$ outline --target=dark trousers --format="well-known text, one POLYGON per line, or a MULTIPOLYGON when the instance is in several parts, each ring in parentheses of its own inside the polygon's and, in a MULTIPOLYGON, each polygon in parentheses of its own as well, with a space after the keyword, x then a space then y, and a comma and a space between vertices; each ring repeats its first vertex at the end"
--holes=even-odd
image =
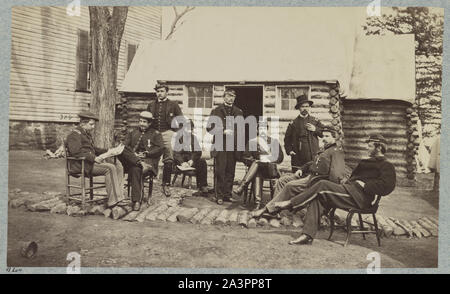
POLYGON ((344 209, 359 208, 353 198, 342 185, 326 180, 321 180, 297 196, 291 199, 292 208, 298 208, 308 206, 304 222, 303 233, 308 235, 313 238, 314 238, 317 232, 321 215, 326 211, 332 208, 340 208, 344 209))
POLYGON ((125 148, 122 153, 118 157, 122 164, 125 170, 128 174, 129 181, 131 185, 131 197, 132 201, 141 201, 142 193, 142 169, 140 165, 138 165, 139 159, 132 151, 127 148, 125 148))
POLYGON ((235 173, 236 159, 234 151, 218 151, 215 160, 215 165, 216 195, 217 198, 226 198, 231 197, 232 193, 233 184, 235 173))
POLYGON ((207 164, 205 159, 199 158, 201 159, 196 160, 193 162, 193 166, 196 170, 196 177, 197 187, 200 188, 206 186, 207 186, 207 164))

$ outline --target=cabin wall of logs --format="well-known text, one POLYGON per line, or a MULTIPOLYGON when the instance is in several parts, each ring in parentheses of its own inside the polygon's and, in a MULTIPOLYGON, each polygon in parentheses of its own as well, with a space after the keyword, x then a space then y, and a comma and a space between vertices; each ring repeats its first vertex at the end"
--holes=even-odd
POLYGON ((349 166, 354 167, 364 154, 367 138, 372 134, 382 134, 386 139, 388 143, 387 158, 395 167, 398 178, 414 180, 416 168, 415 158, 418 148, 417 112, 411 104, 406 102, 393 100, 376 101, 364 100, 344 100, 341 114, 343 118, 343 131, 345 135, 344 143, 346 156, 346 162, 349 166))
MULTIPOLYGON (((279 139, 283 148, 284 136, 289 123, 298 116, 298 110, 293 110, 280 112, 280 88, 285 87, 309 87, 309 97, 314 103, 311 110, 311 114, 321 120, 321 122, 328 126, 333 126, 342 137, 342 126, 340 112, 341 104, 339 94, 339 86, 337 82, 296 82, 274 83, 256 83, 249 86, 261 86, 263 94, 263 116, 279 116, 279 139)), ((155 94, 147 93, 121 93, 123 101, 120 114, 125 126, 128 128, 136 127, 138 123, 138 118, 139 112, 145 110, 150 100, 156 98, 155 94)), ((188 95, 185 83, 167 83, 169 87, 169 99, 176 101, 179 103, 183 113, 191 118, 194 118, 194 109, 187 106, 188 95)), ((211 83, 189 83, 189 85, 212 85, 213 93, 213 107, 217 106, 223 102, 223 94, 229 83, 219 82, 213 82, 211 83)), ((206 133, 206 118, 210 115, 211 109, 205 108, 201 110, 200 118, 194 119, 194 124, 202 127, 202 133, 197 137, 205 137, 206 133)), ((286 155, 281 166, 286 167, 290 166, 290 157, 286 155)), ((244 87, 247 85, 237 85, 244 87)))

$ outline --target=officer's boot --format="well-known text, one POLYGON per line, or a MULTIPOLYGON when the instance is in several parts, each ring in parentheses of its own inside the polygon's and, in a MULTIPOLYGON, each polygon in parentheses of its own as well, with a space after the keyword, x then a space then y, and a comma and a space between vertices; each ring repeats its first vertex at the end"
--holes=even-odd
POLYGON ((241 182, 239 186, 233 191, 236 195, 241 196, 243 192, 245 187, 254 179, 258 171, 258 164, 257 162, 253 162, 250 166, 247 172, 241 182))
POLYGON ((261 176, 259 175, 257 176, 256 177, 254 182, 255 202, 256 206, 254 210, 258 210, 261 208, 261 204, 263 188, 263 180, 261 176))

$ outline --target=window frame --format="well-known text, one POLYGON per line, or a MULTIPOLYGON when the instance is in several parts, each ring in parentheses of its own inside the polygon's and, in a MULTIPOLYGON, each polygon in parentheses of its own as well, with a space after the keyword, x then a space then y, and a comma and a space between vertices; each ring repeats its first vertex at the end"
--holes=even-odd
MULTIPOLYGON (((186 104, 186 109, 192 111, 195 109, 212 110, 214 107, 214 85, 212 84, 186 84, 184 85, 184 89, 186 100, 185 98, 186 104), (209 87, 211 91, 211 107, 204 107, 206 106, 200 107, 196 106, 197 103, 196 102, 194 107, 190 107, 189 104, 189 88, 191 87, 202 87, 204 88, 209 87)), ((203 97, 205 104, 206 97, 203 97)), ((197 96, 196 99, 198 98, 197 96)))
POLYGON ((282 109, 282 104, 281 89, 284 88, 307 88, 307 96, 308 100, 310 100, 311 94, 311 85, 300 85, 297 84, 293 85, 277 85, 276 88, 276 92, 275 111, 276 113, 285 114, 290 114, 294 111, 297 112, 297 109, 293 109, 285 110, 282 109))

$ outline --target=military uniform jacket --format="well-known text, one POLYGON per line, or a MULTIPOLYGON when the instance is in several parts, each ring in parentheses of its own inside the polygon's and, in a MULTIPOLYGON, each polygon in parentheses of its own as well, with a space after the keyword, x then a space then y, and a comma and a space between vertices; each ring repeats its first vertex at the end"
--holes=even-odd
POLYGON ((318 153, 313 160, 307 163, 301 167, 303 174, 307 173, 311 175, 310 184, 312 184, 321 179, 327 179, 335 183, 339 184, 341 180, 345 178, 345 157, 343 149, 339 147, 335 143, 326 147, 325 150, 318 153))
MULTIPOLYGON (((222 126, 216 126, 214 122, 210 118, 207 125, 207 131, 210 132, 212 131, 221 133, 223 134, 223 146, 222 150, 225 151, 226 149, 226 138, 227 136, 222 133, 226 129, 226 117, 228 116, 224 103, 214 108, 211 112, 210 117, 216 116, 220 118, 222 122, 222 126)), ((239 108, 233 105, 232 104, 231 116, 235 117, 239 116, 243 116, 243 111, 239 108)), ((234 143, 234 150, 239 157, 237 149, 237 127, 235 124, 232 129, 233 129, 234 143)), ((217 153, 216 149, 211 151, 211 157, 215 157, 217 153)), ((213 133, 214 136, 212 141, 213 145, 216 141, 216 137, 213 133)))
MULTIPOLYGON (((79 126, 78 126, 69 134, 66 140, 66 145, 70 156, 77 157, 85 157, 85 174, 90 175, 92 171, 93 165, 95 161, 96 156, 106 152, 108 150, 101 148, 95 147, 91 135, 79 126)), ((81 172, 81 161, 69 161, 69 168, 70 172, 77 173, 81 172)))
MULTIPOLYGON (((168 99, 167 100, 167 104, 165 116, 167 121, 166 121, 169 127, 173 130, 174 130, 178 129, 178 125, 172 127, 172 121, 175 117, 183 115, 179 105, 176 101, 172 101, 168 99)), ((156 103, 157 105, 157 100, 153 100, 148 104, 147 111, 148 111, 152 113, 153 117, 158 117, 156 103)))
POLYGON ((293 151, 297 154, 291 157, 292 165, 300 166, 312 160, 319 150, 318 137, 322 137, 323 124, 309 114, 306 118, 302 118, 299 114, 296 119, 288 125, 285 135, 284 142, 284 146, 287 154, 293 151), (317 128, 314 132, 309 131, 305 128, 307 123, 310 123, 317 128))
POLYGON ((370 207, 371 204, 375 198, 375 195, 384 196, 389 194, 394 190, 396 183, 396 175, 394 166, 383 157, 364 159, 355 167, 348 181, 344 186, 347 191, 354 199, 358 205, 362 208, 370 207), (364 181, 365 185, 363 189, 359 184, 354 181, 359 180, 364 181))
POLYGON ((197 137, 193 134, 189 134, 189 140, 184 141, 183 136, 180 137, 177 143, 180 144, 177 146, 181 147, 181 151, 174 151, 174 159, 178 164, 189 161, 190 160, 194 161, 194 162, 201 158, 202 154, 202 153, 197 137))
POLYGON ((160 157, 164 151, 164 146, 162 136, 160 132, 150 127, 142 136, 143 137, 139 140, 142 132, 138 128, 127 134, 124 143, 124 145, 132 151, 139 152, 146 152, 146 158, 144 161, 150 164, 154 167, 154 171, 156 175, 157 173, 158 162, 160 157))

